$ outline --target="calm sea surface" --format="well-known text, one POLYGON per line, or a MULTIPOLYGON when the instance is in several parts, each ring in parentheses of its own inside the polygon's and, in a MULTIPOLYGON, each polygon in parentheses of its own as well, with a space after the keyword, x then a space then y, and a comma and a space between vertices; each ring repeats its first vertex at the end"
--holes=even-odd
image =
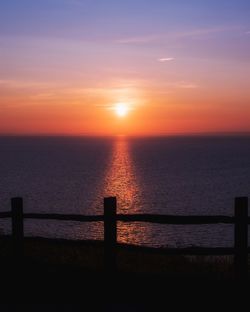
MULTIPOLYGON (((90 214, 100 214, 104 211, 102 205, 104 196, 118 196, 118 211, 122 213, 145 213, 185 215, 214 215, 218 214, 233 215, 234 196, 250 196, 250 137, 180 137, 158 138, 84 138, 0 137, 0 211, 10 210, 10 197, 22 196, 24 200, 24 208, 26 212, 44 212, 90 214)), ((119 241, 129 243, 156 246, 189 246, 193 245, 212 246, 231 246, 233 241, 233 233, 231 225, 174 226, 137 223, 119 224, 119 241)), ((103 231, 102 223, 84 224, 74 222, 32 221, 25 221, 25 231, 26 235, 80 239, 102 239, 103 231)), ((10 222, 1 220, 0 230, 5 233, 10 233, 10 222)))

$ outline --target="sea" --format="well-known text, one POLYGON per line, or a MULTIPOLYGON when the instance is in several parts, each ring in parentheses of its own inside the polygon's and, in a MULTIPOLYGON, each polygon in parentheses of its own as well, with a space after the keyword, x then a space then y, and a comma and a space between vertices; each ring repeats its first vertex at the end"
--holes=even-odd
MULTIPOLYGON (((10 202, 11 197, 23 197, 25 212, 76 214, 93 215, 103 213, 103 197, 117 196, 118 212, 126 214, 143 213, 181 215, 234 215, 234 197, 250 196, 250 136, 215 136, 180 136, 158 137, 127 137, 123 136, 111 137, 28 137, 0 136, 0 211, 9 211, 11 207, 10 202)), ((229 247, 233 245, 233 226, 220 224, 214 225, 164 225, 136 222, 126 223, 118 222, 118 242, 155 247, 186 247, 191 246, 214 247, 229 247)), ((62 221, 34 220, 25 220, 24 228, 26 236, 39 236, 53 238, 99 240, 103 239, 103 222, 85 223, 62 221)), ((11 224, 9 220, 0 220, 0 233, 8 235, 11 231, 11 224)))

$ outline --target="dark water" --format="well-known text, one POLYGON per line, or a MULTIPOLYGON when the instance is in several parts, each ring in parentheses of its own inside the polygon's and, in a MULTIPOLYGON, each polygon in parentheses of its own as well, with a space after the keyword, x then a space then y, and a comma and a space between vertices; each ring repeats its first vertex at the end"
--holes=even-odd
MULTIPOLYGON (((193 214, 216 214, 233 215, 234 196, 250 196, 250 137, 180 137, 158 138, 80 138, 0 137, 0 211, 10 210, 10 198, 14 196, 23 196, 26 212, 47 212, 89 214, 102 214, 103 196, 118 196, 119 212, 126 213, 193 214)), ((233 232, 231 226, 205 226, 163 226, 148 224, 132 223, 134 224, 119 224, 119 241, 157 246, 180 246, 184 245, 225 246, 232 245, 233 232)), ((25 234, 80 239, 102 239, 103 230, 101 223, 89 224, 81 224, 72 222, 26 221, 25 226, 25 234)), ((10 230, 8 222, 1 221, 0 227, 6 234, 10 230)))

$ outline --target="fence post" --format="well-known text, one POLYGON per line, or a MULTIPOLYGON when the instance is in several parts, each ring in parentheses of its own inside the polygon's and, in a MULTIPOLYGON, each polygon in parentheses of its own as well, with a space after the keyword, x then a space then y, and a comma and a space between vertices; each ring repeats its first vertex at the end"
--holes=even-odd
POLYGON ((20 261, 22 259, 23 253, 23 240, 24 236, 23 223, 23 199, 18 197, 11 199, 12 219, 12 234, 13 248, 13 252, 14 260, 20 261))
POLYGON ((239 197, 235 199, 235 257, 234 261, 235 269, 235 273, 237 278, 243 279, 247 278, 248 272, 248 197, 239 197))
POLYGON ((114 274, 116 270, 116 253, 117 233, 116 210, 117 206, 116 197, 107 197, 109 198, 104 198, 104 265, 106 273, 110 274, 114 274))

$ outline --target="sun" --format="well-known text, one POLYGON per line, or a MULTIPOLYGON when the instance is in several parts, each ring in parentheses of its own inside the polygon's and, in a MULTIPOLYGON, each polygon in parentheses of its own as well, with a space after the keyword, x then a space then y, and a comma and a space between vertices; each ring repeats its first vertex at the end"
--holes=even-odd
POLYGON ((125 117, 128 113, 129 109, 127 104, 125 103, 117 103, 114 108, 115 112, 118 117, 125 117))

